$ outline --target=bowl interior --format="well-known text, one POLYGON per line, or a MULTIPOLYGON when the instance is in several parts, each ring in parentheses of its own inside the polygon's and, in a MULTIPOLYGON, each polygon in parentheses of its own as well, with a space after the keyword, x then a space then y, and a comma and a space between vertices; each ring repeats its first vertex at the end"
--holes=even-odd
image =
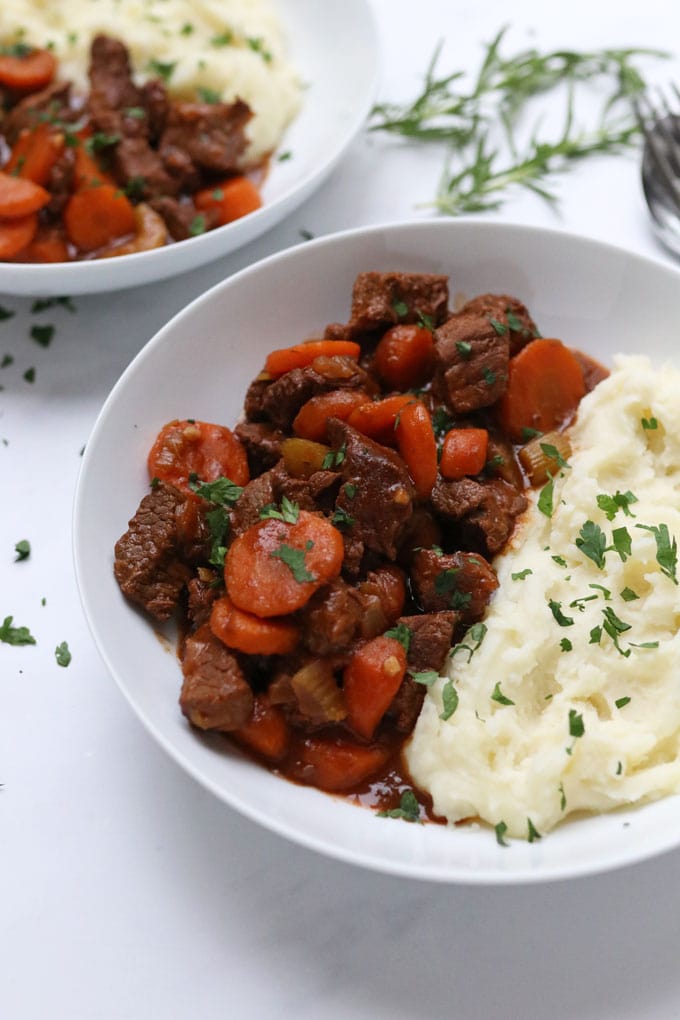
POLYGON ((263 261, 212 289, 174 318, 138 355, 109 396, 86 448, 76 500, 74 531, 76 566, 84 608, 99 649, 127 699, 154 737, 187 771, 226 802, 274 831, 322 852, 375 869, 433 880, 468 882, 540 881, 602 871, 680 844, 678 797, 636 810, 569 822, 539 843, 500 848, 489 831, 413 825, 374 817, 373 813, 324 794, 282 781, 228 747, 222 738, 198 735, 184 721, 176 704, 182 676, 170 642, 162 643, 152 625, 124 601, 112 576, 113 547, 146 490, 145 456, 160 425, 176 417, 193 417, 232 425, 240 415, 244 393, 270 349, 299 341, 331 322, 347 320, 353 279, 361 269, 448 273, 452 297, 491 291, 515 295, 527 304, 544 336, 554 335, 608 363, 616 351, 649 353, 660 364, 675 353, 680 315, 680 274, 667 267, 608 246, 560 232, 463 220, 369 228, 311 242, 263 261))

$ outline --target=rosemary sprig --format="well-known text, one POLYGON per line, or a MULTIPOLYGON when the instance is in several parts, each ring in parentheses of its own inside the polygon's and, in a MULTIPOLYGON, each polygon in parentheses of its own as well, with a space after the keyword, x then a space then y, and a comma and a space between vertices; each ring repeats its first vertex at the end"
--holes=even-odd
POLYGON ((618 153, 631 144, 638 131, 629 100, 645 88, 645 81, 632 59, 644 56, 664 57, 661 51, 631 48, 584 52, 559 50, 543 53, 532 47, 505 58, 501 53, 501 45, 508 27, 504 26, 486 47, 483 61, 471 85, 464 87, 465 72, 457 71, 439 78, 437 71, 441 42, 436 48, 428 66, 420 94, 412 102, 402 105, 385 103, 375 106, 370 131, 385 131, 414 141, 448 143, 449 149, 433 206, 445 214, 498 209, 508 188, 515 185, 527 188, 553 204, 558 200, 548 185, 550 176, 591 155, 618 153), (541 138, 536 126, 528 142, 521 146, 517 136, 518 125, 532 99, 566 86, 567 92, 565 115, 560 135, 555 139, 541 138), (574 95, 577 84, 602 84, 603 79, 611 84, 596 128, 586 131, 575 126, 574 95))

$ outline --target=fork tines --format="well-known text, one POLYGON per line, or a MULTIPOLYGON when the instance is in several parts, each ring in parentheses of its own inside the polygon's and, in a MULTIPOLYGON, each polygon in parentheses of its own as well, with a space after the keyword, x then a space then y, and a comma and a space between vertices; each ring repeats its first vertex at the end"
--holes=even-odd
MULTIPOLYGON (((642 95, 633 100, 633 106, 638 125, 645 140, 645 152, 667 196, 680 213, 680 114, 673 112, 665 96, 660 92, 659 104, 655 107, 648 95, 642 95)), ((673 84, 672 90, 680 105, 680 90, 673 84)))

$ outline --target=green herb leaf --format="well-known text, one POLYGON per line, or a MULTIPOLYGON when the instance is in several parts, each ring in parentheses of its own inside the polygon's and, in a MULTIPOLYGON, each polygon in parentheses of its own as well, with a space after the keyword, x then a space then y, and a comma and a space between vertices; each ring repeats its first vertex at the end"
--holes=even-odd
POLYGON ((575 620, 571 617, 568 617, 562 612, 561 603, 551 599, 549 600, 548 605, 555 620, 561 627, 573 626, 575 620))
POLYGON ((2 625, 0 625, 0 642, 16 646, 37 644, 34 638, 27 627, 12 627, 13 617, 11 615, 4 618, 2 625))
POLYGON ((658 427, 658 420, 654 417, 647 418, 643 417, 641 420, 642 429, 647 430, 656 430, 658 427))
POLYGON ((399 318, 403 318, 407 315, 409 311, 408 306, 403 300, 397 300, 392 303, 392 308, 395 313, 399 318))
POLYGON ((209 105, 213 105, 218 103, 221 101, 222 97, 221 93, 213 89, 199 86, 197 89, 198 96, 201 101, 209 105))
POLYGON ((532 568, 525 568, 522 570, 511 574, 512 581, 523 580, 529 575, 533 574, 532 568))
POLYGON ((427 314, 417 311, 417 323, 421 328, 426 329, 433 334, 435 330, 435 321, 433 317, 427 314))
POLYGON ((631 629, 631 626, 620 619, 611 607, 608 607, 603 610, 604 622, 602 626, 604 630, 612 640, 619 653, 625 657, 630 656, 630 650, 625 650, 620 647, 619 640, 619 635, 631 629))
POLYGON ((574 709, 569 709, 569 735, 575 738, 579 738, 583 736, 585 732, 585 727, 582 715, 574 709))
POLYGON ((350 515, 347 511, 340 507, 336 507, 331 517, 331 523, 336 527, 340 529, 349 528, 353 526, 355 522, 355 518, 350 515))
POLYGON ((227 513, 223 506, 218 506, 207 512, 205 518, 212 541, 209 559, 210 564, 217 567, 223 567, 226 553, 226 540, 230 527, 230 521, 227 513))
POLYGON ((275 550, 270 553, 270 557, 280 559, 289 569, 298 583, 312 582, 317 580, 316 576, 309 571, 305 564, 305 557, 307 552, 313 547, 314 543, 308 539, 303 550, 283 543, 275 550))
POLYGON ((503 847, 507 847, 510 845, 505 841, 504 837, 508 827, 504 821, 501 821, 495 825, 494 830, 495 828, 496 839, 498 844, 503 847))
POLYGON ((398 623, 392 628, 384 632, 384 636, 393 638, 399 642, 404 648, 407 653, 409 652, 412 637, 412 633, 408 626, 402 623, 398 623))
POLYGON ((0 322, 5 321, 13 317, 16 313, 12 310, 10 310, 3 306, 0 306, 0 322))
POLYGON ((293 524, 298 523, 300 508, 298 503, 291 501, 288 497, 284 495, 281 501, 281 510, 277 509, 275 504, 269 504, 262 508, 259 513, 260 519, 269 519, 271 518, 281 520, 287 523, 293 524))
POLYGON ((471 342, 470 344, 468 341, 456 341, 456 348, 462 360, 469 360, 472 350, 471 342))
POLYGON ((500 704, 506 706, 512 706, 516 703, 503 694, 500 688, 500 682, 497 682, 491 695, 491 699, 500 704))
POLYGON ((560 640, 560 647, 563 652, 568 652, 573 650, 573 643, 567 638, 565 637, 560 640))
POLYGON ((201 213, 196 216, 189 225, 188 231, 191 237, 202 235, 201 234, 205 233, 207 226, 205 215, 201 213))
POLYGON ((100 152, 117 144, 121 139, 121 134, 107 134, 103 132, 96 132, 86 140, 85 145, 86 150, 91 154, 100 152))
POLYGON ((638 498, 630 491, 622 493, 618 490, 613 496, 605 494, 598 494, 596 498, 598 507, 604 511, 608 520, 611 521, 618 511, 622 511, 626 516, 634 517, 635 516, 630 509, 630 504, 638 502, 638 498))
POLYGON ((63 641, 55 648, 55 656, 57 664, 62 667, 68 667, 72 659, 72 656, 67 642, 63 641))
POLYGON ((558 555, 552 555, 551 558, 555 563, 562 567, 567 568, 568 564, 566 560, 562 556, 558 555))
POLYGON ((209 502, 222 506, 233 506, 239 499, 243 491, 243 487, 237 485, 224 475, 211 482, 202 482, 193 475, 189 481, 190 488, 199 496, 209 502))
POLYGON ((55 333, 55 327, 52 325, 39 325, 35 324, 31 327, 30 334, 31 338, 44 347, 48 347, 55 333))
POLYGON ((578 537, 576 538, 575 543, 582 553, 593 561, 599 569, 603 569, 605 565, 606 539, 604 533, 600 527, 592 521, 588 520, 584 524, 581 529, 578 537))
POLYGON ((27 382, 31 384, 35 382, 36 374, 35 367, 29 367, 23 374, 23 379, 27 382))
POLYGON ((14 549, 17 554, 15 562, 19 562, 27 559, 30 555, 31 549, 29 540, 21 540, 15 544, 14 549))
POLYGON ((432 670, 416 671, 416 672, 409 670, 409 674, 415 682, 427 687, 431 686, 439 679, 439 675, 436 671, 432 670))
POLYGON ((570 466, 555 445, 546 443, 540 443, 539 445, 541 450, 547 458, 555 462, 556 466, 560 468, 569 468, 570 466))
POLYGON ((677 570, 677 542, 675 538, 671 539, 668 527, 665 523, 649 526, 640 524, 636 524, 637 528, 651 532, 654 536, 656 544, 656 558, 662 573, 672 580, 674 584, 678 585, 677 570))
POLYGON ((554 511, 553 501, 554 497, 554 480, 551 476, 548 481, 543 487, 540 492, 537 503, 537 509, 548 518, 552 518, 554 511))
POLYGON ((459 699, 457 691, 454 686, 452 680, 449 679, 444 685, 442 689, 442 699, 443 711, 439 714, 439 718, 446 722, 454 713, 457 709, 459 703, 459 699))
POLYGON ((528 830, 528 834, 527 838, 529 843, 539 840, 543 837, 541 835, 538 831, 533 824, 531 818, 527 816, 528 830))
POLYGON ((330 450, 324 457, 322 463, 322 468, 328 470, 332 470, 340 466, 344 462, 346 454, 346 443, 343 443, 341 447, 337 450, 330 450))
POLYGON ((400 818, 409 822, 420 822, 420 807, 414 792, 411 790, 405 790, 402 794, 400 800, 400 806, 397 808, 376 812, 378 817, 400 818))
POLYGON ((620 597, 626 602, 634 601, 639 599, 640 597, 635 591, 628 587, 625 587, 620 593, 620 597))
POLYGON ((480 622, 471 626, 468 630, 465 636, 465 642, 458 643, 452 648, 451 653, 452 656, 458 652, 463 651, 468 653, 468 663, 473 655, 479 648, 487 632, 487 627, 485 623, 480 622), (470 644, 464 643, 469 640, 470 644))
POLYGON ((560 806, 562 811, 564 811, 566 807, 567 803, 566 797, 563 784, 561 781, 558 788, 558 792, 560 793, 560 806))
POLYGON ((620 709, 630 703, 631 699, 628 695, 615 700, 615 706, 620 709))
POLYGON ((147 70, 161 78, 165 83, 169 82, 174 72, 177 65, 177 61, 169 62, 162 62, 152 58, 147 65, 147 70))
POLYGON ((505 324, 494 318, 490 316, 488 318, 491 325, 496 333, 501 336, 507 334, 509 327, 505 324))
POLYGON ((355 497, 357 489, 357 485, 350 483, 345 483, 344 488, 344 492, 347 498, 347 499, 351 500, 355 497))

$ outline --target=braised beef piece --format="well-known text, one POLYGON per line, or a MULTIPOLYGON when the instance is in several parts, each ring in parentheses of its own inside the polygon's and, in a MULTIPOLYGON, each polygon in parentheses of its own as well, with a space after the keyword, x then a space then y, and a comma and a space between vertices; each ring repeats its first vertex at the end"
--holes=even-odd
POLYGON ((358 274, 353 287, 350 321, 346 325, 334 324, 327 326, 325 336, 335 339, 354 339, 383 330, 399 323, 414 323, 427 316, 437 326, 445 320, 448 308, 448 278, 442 275, 393 272, 366 272, 358 274))
POLYGON ((435 388, 454 413, 463 414, 492 405, 502 396, 507 386, 509 354, 509 340, 507 334, 499 334, 486 317, 473 314, 461 314, 452 316, 435 331, 435 388))
POLYGON ((494 320, 497 330, 505 327, 509 341, 511 357, 530 341, 541 335, 535 323, 524 304, 516 298, 508 295, 487 293, 477 296, 468 301, 458 310, 460 314, 484 315, 489 321, 494 320))
POLYGON ((524 486, 524 477, 519 463, 517 459, 513 445, 507 438, 492 427, 488 427, 488 439, 487 460, 485 471, 491 476, 500 478, 521 490, 524 486))
POLYGON ((264 396, 266 391, 272 383, 272 379, 263 373, 262 375, 255 378, 248 387, 244 401, 244 414, 248 422, 262 422, 267 418, 263 408, 263 404, 264 396))
POLYGON ((46 187, 50 194, 50 200, 44 211, 44 215, 50 219, 59 220, 72 192, 75 163, 75 154, 73 148, 66 148, 60 155, 50 170, 49 177, 46 187))
POLYGON ((412 514, 415 490, 403 460, 392 450, 374 442, 344 422, 337 419, 329 419, 328 434, 333 449, 344 453, 340 469, 343 481, 335 506, 347 515, 346 534, 359 539, 365 547, 393 561, 396 556, 406 525, 412 514))
POLYGON ((182 668, 184 679, 179 701, 182 712, 192 724, 204 730, 228 731, 237 729, 245 724, 252 714, 254 701, 253 694, 237 658, 223 643, 214 637, 206 623, 186 639, 182 662, 182 668))
POLYGON ((211 612, 213 603, 221 596, 222 592, 215 582, 219 580, 218 575, 203 568, 203 572, 206 576, 196 576, 191 578, 187 585, 187 616, 194 630, 208 622, 211 612))
POLYGON ((272 472, 271 470, 251 480, 244 488, 230 515, 231 522, 230 533, 233 537, 237 537, 260 520, 260 511, 266 506, 275 502, 275 486, 272 472))
POLYGON ((333 655, 346 651, 354 640, 363 611, 363 606, 356 590, 339 577, 317 591, 299 613, 303 644, 313 655, 324 656, 333 655))
POLYGON ((197 103, 175 102, 170 107, 160 142, 160 155, 166 167, 174 175, 178 157, 183 168, 186 157, 200 170, 208 170, 212 173, 223 174, 233 173, 239 169, 239 161, 245 150, 247 143, 244 128, 253 115, 249 105, 238 99, 233 103, 197 103))
POLYGON ((433 490, 431 499, 435 511, 445 519, 456 523, 462 544, 470 548, 479 549, 492 556, 501 551, 513 531, 516 517, 526 509, 527 503, 525 496, 514 487, 500 479, 478 481, 467 477, 458 481, 448 481, 438 478, 433 490))
POLYGON ((429 549, 433 546, 440 546, 442 542, 442 530, 441 526, 429 509, 423 506, 416 506, 412 515, 406 525, 399 549, 399 561, 407 565, 410 563, 416 551, 423 548, 429 549))
MULTIPOLYGON (((457 612, 450 610, 419 615, 401 617, 398 622, 408 627, 411 636, 407 657, 409 670, 416 672, 432 670, 438 674, 443 670, 447 655, 452 644, 454 631, 459 619, 457 612)), ((413 728, 421 709, 425 694, 425 686, 417 682, 407 673, 388 711, 389 717, 393 719, 396 729, 402 733, 409 733, 413 728)))
POLYGON ((170 102, 164 83, 158 79, 149 79, 139 89, 140 106, 146 113, 147 130, 149 139, 153 145, 157 143, 166 123, 170 106, 170 102))
POLYGON ((192 200, 187 197, 179 199, 166 195, 150 199, 149 204, 163 219, 172 238, 177 241, 187 239, 195 234, 197 221, 201 224, 201 228, 209 229, 212 221, 207 213, 201 213, 203 220, 198 219, 199 214, 192 200))
POLYGON ((243 445, 246 451, 251 476, 256 476, 274 466, 279 460, 281 456, 281 441, 287 437, 284 432, 265 422, 240 422, 234 427, 234 432, 243 445))
POLYGON ((290 370, 261 390, 260 414, 277 427, 290 430, 293 420, 304 403, 314 396, 338 389, 360 389, 369 385, 367 374, 350 356, 322 356, 316 358, 310 365, 290 370))
POLYGON ((114 572, 117 582, 125 595, 159 620, 167 620, 177 607, 181 592, 193 572, 182 558, 181 551, 185 536, 181 521, 181 515, 186 506, 187 497, 174 487, 161 483, 143 498, 126 532, 117 542, 115 548, 114 572))
POLYGON ((21 99, 11 108, 2 121, 2 132, 10 146, 14 145, 21 131, 25 129, 33 130, 41 120, 46 119, 52 122, 61 121, 71 122, 79 116, 70 104, 71 86, 70 82, 54 82, 39 91, 30 94, 21 99))
POLYGON ((414 554, 410 575, 414 592, 421 607, 428 613, 454 608, 459 612, 462 622, 469 625, 481 618, 491 596, 498 586, 497 578, 493 569, 480 554, 460 551, 444 555, 432 549, 421 549, 414 554))
MULTIPOLYGON (((339 481, 339 473, 323 470, 314 473, 307 479, 293 478, 286 470, 283 462, 279 462, 276 466, 250 481, 245 487, 231 513, 231 534, 236 537, 260 520, 260 511, 269 504, 279 505, 284 496, 304 510, 317 511, 323 502, 324 494, 339 481)), ((330 510, 333 496, 329 494, 327 501, 330 510)))

